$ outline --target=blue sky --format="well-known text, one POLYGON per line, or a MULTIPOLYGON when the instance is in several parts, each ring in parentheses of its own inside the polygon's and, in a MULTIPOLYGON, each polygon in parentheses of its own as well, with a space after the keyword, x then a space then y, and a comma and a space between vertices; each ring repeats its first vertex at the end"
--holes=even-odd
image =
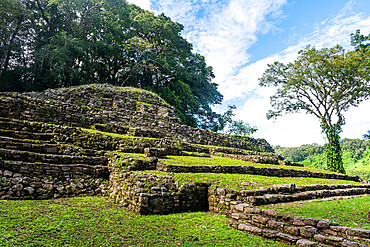
MULTIPOLYGON (((224 96, 223 105, 214 107, 216 111, 225 111, 230 104, 237 104, 236 119, 241 119, 260 129, 253 136, 259 138, 264 138, 273 145, 294 146, 310 143, 318 143, 322 144, 326 141, 321 133, 318 120, 312 116, 303 113, 286 115, 274 121, 266 119, 266 113, 270 108, 269 99, 276 89, 258 87, 258 81, 268 64, 277 61, 286 63, 294 60, 299 50, 310 44, 318 48, 334 46, 338 44, 350 49, 350 34, 359 29, 366 34, 370 33, 370 0, 222 0, 129 0, 127 1, 158 14, 163 13, 168 16, 174 21, 182 23, 184 27, 183 36, 194 45, 194 51, 204 55, 208 65, 213 66, 216 77, 213 81, 219 84, 219 90, 224 96)), ((361 138, 370 128, 370 101, 366 101, 345 113, 347 123, 343 129, 342 138, 361 138)))

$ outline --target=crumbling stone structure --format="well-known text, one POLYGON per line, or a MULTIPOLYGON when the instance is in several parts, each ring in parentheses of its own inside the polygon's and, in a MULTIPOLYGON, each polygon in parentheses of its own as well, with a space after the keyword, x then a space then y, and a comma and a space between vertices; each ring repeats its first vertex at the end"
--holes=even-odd
POLYGON ((333 223, 325 220, 289 216, 270 210, 262 210, 255 206, 304 200, 370 194, 370 184, 344 185, 312 185, 308 186, 280 185, 275 187, 241 191, 235 191, 218 187, 209 183, 180 184, 170 176, 151 175, 148 170, 189 173, 234 173, 281 177, 310 177, 363 182, 359 177, 340 174, 312 172, 296 169, 282 169, 277 166, 301 166, 301 164, 286 162, 277 154, 265 140, 219 134, 182 125, 175 114, 175 110, 155 94, 140 89, 115 87, 107 84, 74 87, 55 90, 51 89, 40 93, 0 93, 0 200, 23 199, 44 199, 90 195, 108 195, 115 201, 140 214, 163 214, 193 211, 208 211, 224 214, 231 218, 230 225, 236 229, 270 238, 281 240, 300 246, 313 246, 319 244, 327 246, 368 246, 370 242, 370 232, 366 230, 337 226, 333 223), (245 166, 190 166, 170 165, 158 160, 169 155, 207 157, 215 155, 227 158, 276 165, 276 168, 245 166), (127 155, 127 153, 139 153, 142 155, 127 155))

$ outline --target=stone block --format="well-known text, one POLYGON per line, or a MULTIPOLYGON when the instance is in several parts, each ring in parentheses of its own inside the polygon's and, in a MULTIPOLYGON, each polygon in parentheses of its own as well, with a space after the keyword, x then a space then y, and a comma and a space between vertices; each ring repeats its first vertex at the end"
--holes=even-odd
POLYGON ((276 235, 276 237, 281 239, 285 241, 287 241, 291 243, 295 243, 299 238, 295 236, 285 233, 281 232, 278 232, 276 235))
POLYGON ((267 223, 267 227, 273 229, 279 230, 282 231, 284 230, 284 225, 286 225, 282 222, 280 222, 270 219, 267 223))
POLYGON ((268 238, 276 238, 278 233, 278 232, 273 230, 263 229, 262 232, 262 236, 268 238))
POLYGON ((330 221, 326 219, 322 219, 317 223, 317 227, 320 229, 326 229, 330 227, 330 221))
POLYGON ((245 213, 258 214, 262 211, 261 210, 260 208, 250 207, 245 207, 244 210, 245 213))
POLYGON ((302 247, 310 247, 317 246, 317 243, 306 239, 299 239, 296 243, 297 246, 302 247))
POLYGON ((259 215, 256 215, 252 216, 253 223, 254 222, 255 222, 259 224, 266 225, 267 223, 270 219, 263 217, 259 215))
POLYGON ((347 232, 348 235, 362 238, 370 239, 370 230, 354 228, 349 228, 348 227, 347 232))
POLYGON ((262 234, 262 229, 258 227, 253 226, 245 224, 239 224, 238 227, 238 229, 244 231, 260 235, 262 234))
POLYGON ((298 236, 300 235, 300 227, 290 226, 284 226, 284 230, 289 233, 293 235, 298 236))
POLYGON ((275 219, 277 219, 279 217, 280 213, 274 210, 271 210, 263 209, 261 213, 263 215, 274 218, 275 219))
POLYGON ((305 226, 300 229, 300 235, 307 238, 313 238, 317 231, 318 230, 314 227, 310 226, 305 226))
POLYGON ((296 226, 305 226, 305 218, 303 217, 293 217, 293 221, 292 224, 296 226))
POLYGON ((318 221, 316 219, 312 218, 304 218, 304 223, 305 225, 314 226, 316 227, 318 221))

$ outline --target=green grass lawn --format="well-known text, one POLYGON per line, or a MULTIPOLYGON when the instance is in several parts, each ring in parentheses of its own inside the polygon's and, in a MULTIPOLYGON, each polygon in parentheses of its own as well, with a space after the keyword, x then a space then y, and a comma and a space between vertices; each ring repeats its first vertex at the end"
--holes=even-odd
POLYGON ((365 196, 363 197, 357 197, 349 199, 330 201, 302 202, 298 203, 281 204, 262 206, 262 208, 267 208, 275 210, 283 213, 297 216, 301 216, 319 219, 328 219, 333 221, 341 225, 345 226, 358 228, 362 228, 370 230, 370 220, 366 217, 370 207, 370 196, 365 196))
POLYGON ((121 246, 261 246, 288 246, 288 245, 264 239, 260 237, 243 233, 226 226, 226 217, 210 213, 186 213, 161 216, 157 215, 147 216, 136 215, 104 198, 87 197, 83 198, 62 199, 41 201, 0 201, 0 246, 121 246))
POLYGON ((304 170, 313 172, 330 173, 334 173, 328 171, 311 167, 287 166, 280 165, 264 164, 255 163, 234 159, 227 158, 218 156, 212 156, 208 158, 206 157, 182 156, 168 156, 168 159, 159 159, 159 161, 169 165, 173 165, 196 166, 218 166, 216 165, 223 166, 250 166, 259 167, 276 168, 289 169, 300 170, 304 170))
POLYGON ((185 183, 202 182, 208 181, 215 185, 219 185, 222 187, 231 189, 236 190, 240 190, 255 189, 261 187, 270 187, 276 184, 288 184, 293 183, 297 185, 324 184, 361 184, 353 181, 349 181, 330 179, 311 178, 301 177, 274 177, 254 175, 244 174, 230 174, 208 173, 170 173, 151 170, 153 171, 145 171, 145 173, 149 173, 158 175, 163 176, 172 176, 173 178, 181 183, 185 183), (243 182, 249 182, 249 180, 257 184, 246 185, 242 185, 243 182))

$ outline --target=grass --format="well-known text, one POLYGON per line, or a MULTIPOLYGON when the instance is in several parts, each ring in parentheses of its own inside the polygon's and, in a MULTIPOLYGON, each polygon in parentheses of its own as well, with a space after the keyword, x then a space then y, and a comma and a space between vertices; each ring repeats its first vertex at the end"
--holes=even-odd
POLYGON ((153 140, 161 140, 157 138, 144 137, 132 136, 131 136, 114 133, 101 131, 100 131, 92 129, 81 128, 81 130, 92 133, 96 133, 104 135, 111 136, 115 138, 125 138, 123 139, 130 138, 140 139, 153 140))
POLYGON ((222 186, 220 187, 236 190, 240 190, 255 189, 261 187, 270 187, 277 184, 288 184, 293 183, 297 185, 324 184, 361 184, 353 181, 349 181, 330 179, 311 178, 301 177, 274 177, 254 175, 244 174, 230 174, 208 173, 170 173, 158 171, 145 171, 145 173, 149 173, 158 175, 163 176, 172 176, 173 178, 181 183, 186 183, 203 182, 208 181, 213 183, 211 184, 222 186), (246 185, 242 185, 243 182, 249 182, 251 181, 256 184, 246 185))
POLYGON ((328 219, 334 221, 340 225, 344 226, 367 229, 370 230, 370 220, 366 217, 370 207, 370 196, 365 196, 363 197, 358 197, 347 199, 331 201, 325 201, 307 202, 299 203, 279 204, 273 205, 263 206, 263 208, 267 208, 275 210, 283 213, 292 215, 297 216, 301 216, 319 219, 328 219))
POLYGON ((130 157, 130 156, 135 158, 136 157, 143 157, 144 159, 144 153, 127 153, 115 151, 112 151, 114 152, 110 152, 112 153, 120 155, 124 157, 130 157))
POLYGON ((160 159, 159 161, 169 165, 200 166, 200 165, 205 166, 252 166, 256 167, 279 168, 285 169, 304 170, 313 172, 328 173, 334 173, 329 171, 310 167, 288 166, 279 165, 265 164, 254 163, 240 160, 227 158, 218 156, 212 156, 208 158, 204 157, 184 156, 168 156, 168 159, 160 159))
POLYGON ((264 246, 275 247, 288 245, 264 239, 260 237, 243 233, 226 226, 226 217, 209 213, 186 213, 161 216, 157 215, 147 216, 136 215, 104 198, 86 197, 82 198, 62 199, 43 201, 0 201, 0 246, 7 246, 213 246, 264 246))

